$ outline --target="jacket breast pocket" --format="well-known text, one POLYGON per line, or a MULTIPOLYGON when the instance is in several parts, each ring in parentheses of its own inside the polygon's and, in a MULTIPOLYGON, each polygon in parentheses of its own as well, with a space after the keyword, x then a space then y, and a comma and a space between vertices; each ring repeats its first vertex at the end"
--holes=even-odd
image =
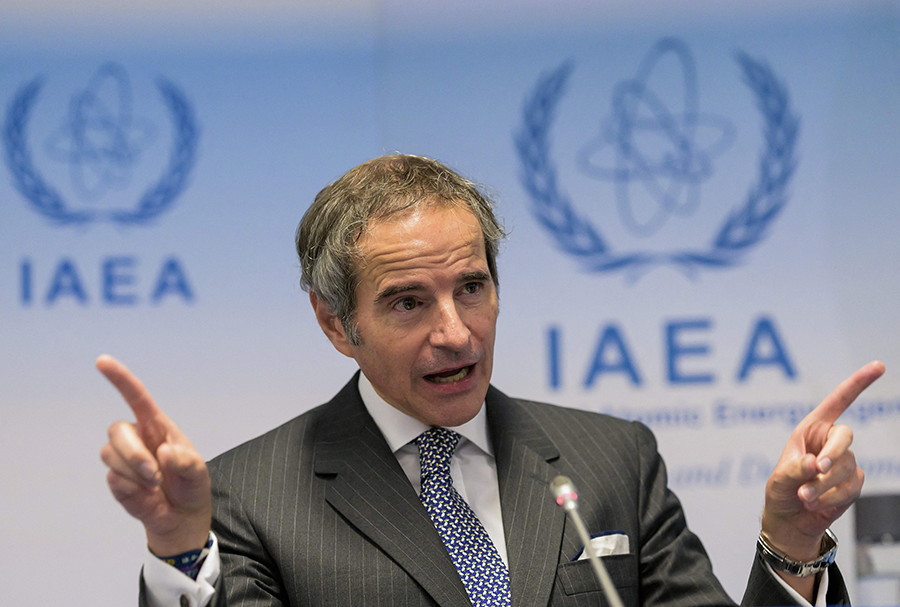
MULTIPOLYGON (((584 559, 559 565, 557 574, 566 595, 571 595, 589 592, 600 591, 601 587, 592 570, 589 560, 584 559)), ((636 587, 638 583, 637 561, 636 555, 630 554, 614 555, 601 558, 615 587, 623 590, 636 587)))

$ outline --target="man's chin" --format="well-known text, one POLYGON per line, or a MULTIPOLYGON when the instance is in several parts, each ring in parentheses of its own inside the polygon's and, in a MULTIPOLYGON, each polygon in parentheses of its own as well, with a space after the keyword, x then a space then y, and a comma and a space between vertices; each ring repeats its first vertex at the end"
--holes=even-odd
POLYGON ((424 419, 419 419, 425 423, 432 426, 453 427, 460 426, 468 422, 478 414, 483 406, 487 388, 481 389, 477 386, 465 393, 459 394, 445 394, 438 396, 431 393, 426 401, 428 405, 422 411, 424 419))
POLYGON ((430 421, 426 421, 427 425, 446 427, 456 427, 461 426, 467 423, 477 416, 481 409, 483 401, 477 406, 468 406, 439 411, 430 417, 430 421))

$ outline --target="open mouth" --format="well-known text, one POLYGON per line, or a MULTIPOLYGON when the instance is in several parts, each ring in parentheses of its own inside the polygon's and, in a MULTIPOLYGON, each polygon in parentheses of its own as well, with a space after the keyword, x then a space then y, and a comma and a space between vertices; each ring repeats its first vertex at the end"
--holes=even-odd
POLYGON ((467 377, 474 367, 474 365, 470 365, 459 369, 454 369, 444 372, 425 376, 425 380, 435 383, 443 384, 457 382, 467 377))

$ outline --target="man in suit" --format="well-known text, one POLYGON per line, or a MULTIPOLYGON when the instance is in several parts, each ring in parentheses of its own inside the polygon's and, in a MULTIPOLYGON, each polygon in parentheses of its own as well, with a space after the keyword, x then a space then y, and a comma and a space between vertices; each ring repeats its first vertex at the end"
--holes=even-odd
MULTIPOLYGON (((333 400, 206 464, 125 366, 105 356, 97 364, 135 411, 137 423, 116 422, 102 451, 112 494, 145 526, 151 555, 144 567, 142 599, 149 604, 214 605, 586 605, 603 603, 575 533, 549 499, 547 483, 561 473, 577 483, 587 524, 616 553, 604 559, 627 605, 712 605, 729 603, 697 538, 686 527, 678 500, 666 489, 665 473, 651 433, 645 427, 600 415, 512 399, 490 386, 494 332, 498 312, 496 252, 502 233, 489 204, 473 184, 434 160, 396 155, 365 162, 319 193, 296 232, 303 279, 319 324, 338 352, 355 359, 361 370, 333 400), (437 489, 430 454, 434 440, 451 442, 444 466, 453 486, 437 489)), ((858 497, 863 477, 849 448, 853 434, 832 422, 884 369, 872 362, 848 379, 796 428, 767 486, 761 546, 744 600, 746 604, 835 603, 848 600, 838 571, 828 566, 826 529, 858 497)))

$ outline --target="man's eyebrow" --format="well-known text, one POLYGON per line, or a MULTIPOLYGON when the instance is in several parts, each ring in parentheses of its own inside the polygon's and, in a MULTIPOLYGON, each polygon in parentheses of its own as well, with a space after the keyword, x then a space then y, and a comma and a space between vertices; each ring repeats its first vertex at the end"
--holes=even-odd
POLYGON ((389 298, 402 293, 420 290, 424 287, 419 283, 409 283, 411 284, 390 286, 377 293, 373 303, 378 304, 389 298))
POLYGON ((491 279, 490 274, 484 271, 478 271, 464 273, 460 278, 460 282, 485 281, 490 281, 491 279))

